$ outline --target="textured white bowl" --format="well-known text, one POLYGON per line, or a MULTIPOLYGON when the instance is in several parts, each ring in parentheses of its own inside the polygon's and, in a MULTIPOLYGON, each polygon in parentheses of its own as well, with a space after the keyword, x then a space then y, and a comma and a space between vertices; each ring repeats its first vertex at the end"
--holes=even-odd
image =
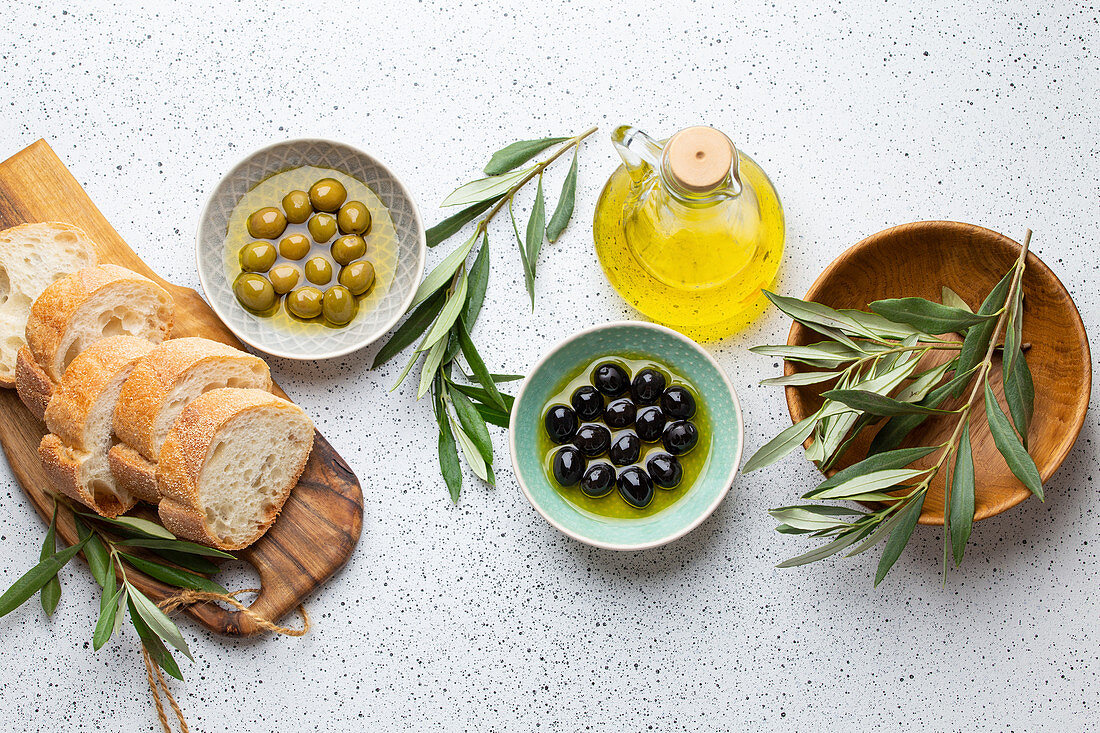
POLYGON ((424 228, 412 196, 395 175, 372 155, 342 143, 320 139, 299 139, 277 143, 253 152, 236 165, 216 186, 202 213, 196 237, 196 253, 200 282, 210 305, 230 330, 245 343, 274 356, 304 360, 324 359, 344 355, 369 345, 387 333, 407 310, 423 276, 426 248, 424 228), (251 314, 238 303, 224 270, 224 249, 228 223, 233 210, 243 195, 273 174, 300 166, 314 166, 339 170, 366 184, 388 209, 397 235, 397 245, 393 279, 386 294, 374 308, 360 312, 350 324, 338 329, 321 326, 291 332, 274 326, 269 319, 251 314))

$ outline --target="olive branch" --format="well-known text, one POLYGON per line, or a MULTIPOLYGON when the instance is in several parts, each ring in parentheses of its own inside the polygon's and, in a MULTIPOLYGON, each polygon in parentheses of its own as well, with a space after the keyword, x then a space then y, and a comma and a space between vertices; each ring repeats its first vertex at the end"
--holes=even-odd
POLYGON ((874 579, 876 587, 901 555, 918 521, 931 480, 945 471, 944 534, 944 573, 950 557, 959 566, 973 525, 975 481, 969 422, 976 404, 981 400, 995 445, 1013 474, 1035 495, 1043 499, 1042 481, 1027 448, 1028 426, 1033 412, 1034 386, 1021 341, 1023 292, 1022 281, 1031 234, 1028 230, 1015 266, 995 285, 976 312, 951 290, 943 287, 942 303, 914 297, 875 301, 868 312, 832 309, 820 304, 766 293, 779 310, 828 339, 808 346, 759 346, 753 352, 779 357, 820 370, 764 380, 762 385, 803 386, 835 381, 835 385, 821 394, 825 401, 816 412, 783 431, 749 458, 744 470, 753 471, 776 462, 812 436, 805 456, 823 470, 830 470, 862 431, 878 426, 866 458, 837 472, 801 497, 812 502, 839 500, 865 502, 875 507, 866 511, 828 504, 802 504, 772 509, 769 513, 781 522, 776 531, 828 539, 829 543, 780 563, 779 567, 799 566, 850 549, 846 556, 855 556, 886 540, 874 579), (948 440, 936 445, 898 448, 910 433, 931 417, 956 421, 948 440), (1007 416, 990 386, 994 354, 1000 349, 1007 416), (918 366, 933 351, 953 352, 949 361, 917 372, 918 366), (970 387, 964 402, 954 409, 941 409, 947 399, 959 397, 970 387), (911 467, 913 463, 934 453, 936 461, 926 468, 911 467), (962 343, 940 337, 955 331, 964 335, 962 343))
POLYGON ((493 449, 487 424, 507 428, 514 399, 497 388, 500 383, 521 379, 523 375, 491 374, 470 337, 484 302, 489 276, 488 224, 507 206, 518 245, 526 286, 534 308, 536 266, 544 241, 556 242, 566 227, 574 210, 579 144, 598 129, 593 128, 573 137, 555 137, 515 142, 494 153, 484 170, 486 176, 462 185, 445 198, 442 207, 464 207, 425 232, 429 248, 439 245, 478 219, 474 232, 427 275, 414 296, 407 319, 375 356, 372 368, 380 366, 420 339, 412 355, 391 390, 398 388, 418 362, 422 363, 416 396, 418 400, 430 392, 439 432, 438 447, 439 466, 453 502, 458 502, 463 482, 458 449, 478 478, 494 486, 493 449), (574 155, 555 208, 548 222, 542 175, 551 164, 572 149, 574 155), (514 196, 537 177, 536 195, 525 233, 521 235, 513 211, 514 196), (553 145, 561 146, 546 159, 524 168, 519 168, 553 145), (465 371, 457 358, 461 353, 470 372, 465 371), (456 370, 464 377, 469 384, 456 380, 456 370), (477 254, 468 268, 467 261, 476 248, 477 254))

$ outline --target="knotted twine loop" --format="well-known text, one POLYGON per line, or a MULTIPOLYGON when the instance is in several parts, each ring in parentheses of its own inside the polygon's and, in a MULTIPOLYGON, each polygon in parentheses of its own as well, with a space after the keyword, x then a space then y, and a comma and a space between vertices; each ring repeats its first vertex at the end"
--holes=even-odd
MULTIPOLYGON (((303 620, 303 628, 297 629, 278 625, 261 616, 237 600, 236 596, 243 593, 258 593, 261 589, 249 588, 223 594, 214 592, 191 590, 184 590, 177 594, 169 597, 157 604, 164 613, 170 614, 184 606, 215 601, 222 602, 234 607, 261 629, 293 637, 301 637, 311 629, 311 622, 308 614, 303 605, 299 605, 297 609, 303 620)), ((142 650, 149 685, 153 698, 159 721, 165 733, 173 733, 162 703, 161 693, 166 697, 178 721, 181 733, 189 733, 189 729, 180 708, 170 691, 159 666, 152 661, 148 652, 143 645, 142 650)))

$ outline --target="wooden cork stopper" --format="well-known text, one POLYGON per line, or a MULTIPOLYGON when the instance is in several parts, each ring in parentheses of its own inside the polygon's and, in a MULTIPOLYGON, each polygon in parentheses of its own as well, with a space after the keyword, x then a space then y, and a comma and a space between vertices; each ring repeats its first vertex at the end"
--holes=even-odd
POLYGON ((669 170, 679 185, 690 191, 701 192, 712 190, 723 182, 729 173, 733 162, 734 148, 729 138, 717 129, 706 126, 693 126, 680 131, 671 137, 665 148, 669 170))

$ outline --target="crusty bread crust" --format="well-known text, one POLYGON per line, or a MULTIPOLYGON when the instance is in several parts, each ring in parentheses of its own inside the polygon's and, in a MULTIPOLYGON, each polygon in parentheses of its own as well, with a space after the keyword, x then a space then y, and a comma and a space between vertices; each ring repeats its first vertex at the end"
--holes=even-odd
POLYGON ((58 352, 64 341, 70 319, 86 301, 105 288, 121 282, 140 284, 156 295, 161 305, 161 318, 159 338, 153 338, 154 342, 162 340, 170 334, 173 317, 173 302, 171 296, 159 285, 139 274, 124 268, 109 264, 83 268, 50 284, 33 303, 26 327, 26 340, 34 359, 53 380, 60 381, 61 357, 58 352))
POLYGON ((87 482, 81 474, 83 460, 54 434, 46 434, 41 440, 38 451, 43 465, 56 488, 66 495, 90 508, 103 516, 112 518, 123 514, 134 506, 136 499, 130 498, 123 500, 113 494, 105 493, 95 496, 87 489, 87 482))
POLYGON ((154 348, 138 363, 123 387, 114 416, 114 429, 118 438, 135 449, 151 462, 159 460, 159 440, 156 427, 165 423, 159 419, 180 381, 196 368, 218 365, 223 375, 232 376, 243 373, 258 374, 246 384, 232 385, 260 388, 271 391, 270 371, 262 359, 222 343, 199 337, 169 339, 154 348))
POLYGON ((276 405, 302 415, 298 406, 262 390, 225 388, 208 392, 195 399, 180 415, 162 446, 157 472, 157 485, 162 497, 158 510, 164 526, 178 536, 226 550, 236 550, 249 546, 263 535, 272 524, 302 473, 311 450, 313 435, 309 436, 309 447, 292 473, 284 493, 261 520, 259 531, 241 543, 229 543, 223 538, 212 536, 205 518, 198 482, 217 434, 230 421, 251 410, 276 405))
POLYGON ((37 222, 19 225, 0 231, 0 277, 6 280, 7 289, 0 307, 0 387, 8 388, 17 387, 15 369, 18 350, 25 341, 25 326, 33 302, 51 282, 83 267, 97 264, 95 245, 83 230, 73 225, 61 222, 37 222))
POLYGON ((106 386, 115 378, 119 371, 147 354, 153 347, 152 343, 144 339, 131 336, 114 336, 99 341, 83 351, 73 360, 57 386, 44 414, 47 427, 67 444, 80 450, 89 450, 85 443, 85 430, 90 411, 106 386))
POLYGON ((55 390, 55 384, 34 360, 28 348, 24 345, 19 351, 17 356, 15 374, 15 383, 18 394, 21 400, 31 413, 39 420, 44 420, 44 413, 55 390))
POLYGON ((161 498, 157 487, 156 464, 147 460, 133 448, 123 443, 117 443, 107 452, 110 470, 120 490, 125 493, 150 504, 157 505, 161 498))

